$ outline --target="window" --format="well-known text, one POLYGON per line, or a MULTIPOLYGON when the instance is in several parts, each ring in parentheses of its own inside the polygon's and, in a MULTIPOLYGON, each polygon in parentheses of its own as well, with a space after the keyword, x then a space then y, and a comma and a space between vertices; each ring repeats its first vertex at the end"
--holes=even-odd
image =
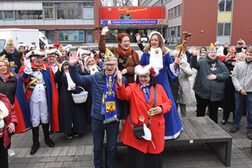
POLYGON ((14 12, 12 11, 4 11, 4 18, 7 19, 14 19, 14 12))
POLYGON ((230 36, 231 34, 231 23, 218 23, 217 34, 219 36, 230 36))
POLYGON ((180 37, 181 35, 181 26, 178 26, 177 28, 178 32, 177 37, 180 37))
POLYGON ((218 23, 217 34, 218 36, 222 36, 223 34, 223 23, 218 23))
POLYGON ((230 36, 231 34, 231 23, 225 23, 224 36, 230 36))
POLYGON ((3 15, 1 10, 0 13, 0 20, 3 20, 3 15))
POLYGON ((226 11, 231 11, 232 7, 232 0, 226 0, 226 11))
POLYGON ((131 20, 132 19, 132 15, 130 14, 120 14, 120 20, 131 20))
POLYGON ((80 42, 78 41, 84 42, 84 31, 79 31, 75 30, 77 31, 58 31, 58 35, 59 41, 63 41, 70 42, 68 41, 77 42, 77 41, 80 42))
POLYGON ((83 19, 94 19, 94 8, 83 8, 83 19))
POLYGON ((57 3, 57 19, 81 19, 82 17, 82 4, 80 3, 57 3))
POLYGON ((232 11, 232 0, 219 0, 219 5, 218 3, 219 9, 220 12, 232 11))
POLYGON ((93 7, 94 6, 94 2, 83 2, 83 6, 86 7, 93 7))
POLYGON ((43 3, 44 18, 47 19, 54 19, 55 18, 54 15, 54 3, 47 2, 49 3, 43 3))
POLYGON ((226 0, 219 0, 219 5, 218 3, 219 7, 219 11, 222 11, 220 12, 224 11, 225 1, 226 0))
POLYGON ((171 30, 171 36, 175 36, 176 31, 175 27, 172 27, 171 30))
POLYGON ((18 19, 42 19, 42 11, 25 11, 21 10, 23 11, 19 10, 21 11, 15 11, 15 18, 18 19))
POLYGON ((94 41, 94 32, 90 30, 91 31, 86 31, 86 43, 93 43, 94 41))

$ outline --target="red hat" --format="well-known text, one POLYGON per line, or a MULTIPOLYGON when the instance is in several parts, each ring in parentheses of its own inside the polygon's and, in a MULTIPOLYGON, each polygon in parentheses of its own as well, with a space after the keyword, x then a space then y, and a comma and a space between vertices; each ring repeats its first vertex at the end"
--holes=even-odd
POLYGON ((58 49, 61 44, 59 42, 55 42, 57 43, 54 43, 54 47, 56 47, 58 49))

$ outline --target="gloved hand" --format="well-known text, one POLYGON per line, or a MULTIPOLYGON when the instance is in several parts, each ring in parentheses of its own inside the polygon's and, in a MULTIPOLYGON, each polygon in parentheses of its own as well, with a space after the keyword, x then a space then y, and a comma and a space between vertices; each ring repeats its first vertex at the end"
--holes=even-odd
POLYGON ((31 63, 29 58, 24 57, 24 63, 25 67, 24 72, 27 74, 31 74, 32 72, 31 63))

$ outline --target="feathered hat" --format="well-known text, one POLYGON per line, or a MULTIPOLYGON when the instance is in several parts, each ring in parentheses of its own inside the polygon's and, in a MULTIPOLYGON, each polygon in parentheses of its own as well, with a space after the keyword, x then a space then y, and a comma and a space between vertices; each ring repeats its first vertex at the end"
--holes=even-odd
POLYGON ((135 68, 135 74, 139 75, 152 74, 150 75, 157 76, 159 73, 159 71, 155 68, 150 65, 143 66, 139 65, 138 64, 135 68))
POLYGON ((36 56, 42 56, 43 57, 47 54, 42 50, 32 50, 26 54, 26 58, 28 58, 36 56))
POLYGON ((56 49, 46 50, 46 54, 49 55, 53 54, 58 56, 61 57, 62 57, 62 54, 58 49, 54 48, 56 49))

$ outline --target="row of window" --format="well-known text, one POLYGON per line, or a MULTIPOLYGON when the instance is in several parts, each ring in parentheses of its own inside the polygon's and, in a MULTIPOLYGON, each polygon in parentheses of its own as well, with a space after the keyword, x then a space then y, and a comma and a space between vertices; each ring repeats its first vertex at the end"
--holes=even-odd
POLYGON ((82 3, 44 3, 43 6, 43 11, 39 10, 26 10, 6 11, 0 11, 0 20, 11 20, 16 19, 16 20, 37 19, 94 19, 94 11, 93 2, 86 2, 82 3))
POLYGON ((168 19, 170 19, 178 17, 182 15, 182 4, 181 4, 177 6, 175 6, 175 7, 168 10, 168 19))
MULTIPOLYGON (((80 42, 93 43, 94 41, 94 31, 92 30, 59 30, 58 33, 58 41, 61 42, 80 42)), ((50 30, 46 31, 42 31, 48 38, 50 40, 53 42, 55 42, 55 31, 53 30, 50 30)))

